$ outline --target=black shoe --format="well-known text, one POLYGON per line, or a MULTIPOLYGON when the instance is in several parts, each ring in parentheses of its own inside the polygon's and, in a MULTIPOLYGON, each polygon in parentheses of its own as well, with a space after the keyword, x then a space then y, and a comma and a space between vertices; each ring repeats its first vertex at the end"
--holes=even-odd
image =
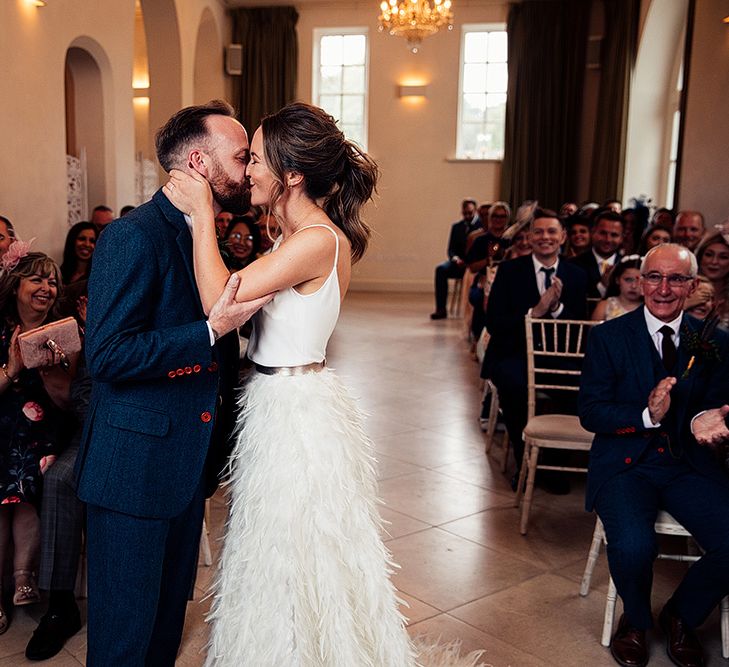
POLYGON ((25 650, 25 655, 28 660, 37 661, 49 659, 59 653, 67 640, 79 631, 82 626, 78 609, 76 608, 63 614, 50 610, 42 617, 25 650))
POLYGON ((645 667, 648 663, 649 657, 645 635, 645 631, 630 627, 624 615, 619 619, 618 628, 611 642, 610 647, 611 654, 617 663, 623 667, 645 667))
POLYGON ((430 319, 433 320, 437 320, 446 319, 447 317, 447 312, 445 311, 436 311, 430 315, 430 319))
POLYGON ((674 664, 680 667, 703 667, 705 663, 701 644, 692 629, 687 626, 681 619, 673 615, 666 605, 660 614, 659 622, 666 635, 666 647, 668 656, 674 664))

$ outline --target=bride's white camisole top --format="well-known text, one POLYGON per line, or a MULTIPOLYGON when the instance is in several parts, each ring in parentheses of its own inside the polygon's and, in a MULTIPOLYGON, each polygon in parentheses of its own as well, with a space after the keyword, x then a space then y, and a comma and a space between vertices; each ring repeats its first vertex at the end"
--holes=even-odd
MULTIPOLYGON (((334 235, 336 244, 333 268, 323 284, 314 293, 303 295, 291 287, 277 292, 273 299, 255 314, 253 321, 253 330, 247 349, 247 356, 256 364, 272 367, 287 367, 307 365, 325 360, 327 343, 336 325, 340 309, 340 292, 337 269, 339 252, 339 238, 334 230, 322 223, 303 227, 294 233, 316 227, 324 227, 334 235)), ((281 236, 274 245, 272 252, 276 251, 281 241, 281 236)))

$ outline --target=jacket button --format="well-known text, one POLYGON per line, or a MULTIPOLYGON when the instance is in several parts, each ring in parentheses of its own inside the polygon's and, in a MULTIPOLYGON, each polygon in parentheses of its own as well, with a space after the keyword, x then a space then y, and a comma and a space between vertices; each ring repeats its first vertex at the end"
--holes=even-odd
POLYGON ((168 372, 168 377, 172 379, 176 377, 176 372, 173 370, 172 370, 168 372))
POLYGON ((659 454, 660 453, 663 454, 665 450, 663 447, 659 447, 657 450, 659 454))
POLYGON ((185 375, 184 374, 184 369, 182 368, 178 368, 176 371, 176 375, 179 376, 185 375))
POLYGON ((194 373, 198 373, 201 371, 201 367, 200 364, 195 364, 193 367, 193 371, 194 373))
POLYGON ((209 423, 212 419, 212 414, 208 411, 204 411, 200 416, 201 421, 205 423, 209 423))
POLYGON ((215 372, 218 370, 218 366, 217 362, 213 361, 208 368, 208 371, 211 372, 215 372))
POLYGON ((192 374, 193 370, 192 367, 188 367, 190 366, 186 367, 185 366, 184 372, 185 370, 185 374, 189 375, 192 374))
POLYGON ((623 461, 627 464, 631 464, 632 462, 632 458, 628 457, 623 461))

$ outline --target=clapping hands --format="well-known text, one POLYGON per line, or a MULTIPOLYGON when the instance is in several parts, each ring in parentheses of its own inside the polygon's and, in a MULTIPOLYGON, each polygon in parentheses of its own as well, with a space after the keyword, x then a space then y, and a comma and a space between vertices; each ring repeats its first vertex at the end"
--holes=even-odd
POLYGON ((648 408, 651 421, 655 424, 659 424, 669 411, 671 402, 670 392, 677 382, 676 377, 667 377, 660 381, 651 392, 648 399, 648 408))
POLYGON ((725 405, 720 408, 709 410, 701 414, 694 419, 691 426, 694 436, 700 445, 715 446, 726 440, 729 440, 729 428, 727 428, 726 417, 729 413, 729 405, 725 405))
POLYGON ((552 280, 550 287, 546 289, 536 306, 532 310, 532 315, 537 318, 543 317, 550 312, 555 311, 559 307, 563 286, 563 282, 559 277, 555 276, 552 280))

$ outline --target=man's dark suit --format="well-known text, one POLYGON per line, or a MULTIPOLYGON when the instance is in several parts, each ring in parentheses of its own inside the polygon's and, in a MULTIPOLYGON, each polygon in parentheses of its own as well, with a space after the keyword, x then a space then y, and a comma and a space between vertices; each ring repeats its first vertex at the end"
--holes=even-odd
MULTIPOLYGON (((530 255, 500 263, 489 297, 485 320, 487 330, 491 336, 485 355, 482 370, 482 377, 492 379, 498 390, 506 427, 519 462, 523 451, 522 434, 527 418, 526 340, 524 319, 529 309, 537 305, 540 299, 532 256, 530 255)), ((561 301, 564 307, 558 319, 586 319, 586 277, 584 271, 560 259, 556 274, 563 282, 561 301)))
POLYGON ((466 242, 468 235, 481 224, 477 215, 470 223, 464 219, 452 225, 449 237, 447 254, 449 259, 438 265, 435 272, 435 286, 436 312, 445 312, 446 306, 448 286, 447 282, 449 278, 462 278, 465 271, 465 266, 456 264, 454 256, 464 260, 466 252, 466 242))
POLYGON ((232 391, 237 374, 237 337, 225 336, 212 348, 193 273, 191 235, 183 216, 159 190, 151 201, 106 227, 97 245, 90 285, 85 349, 89 372, 94 382, 90 407, 77 463, 79 497, 88 504, 89 640, 87 663, 92 666, 173 665, 184 622, 186 600, 194 575, 205 497, 215 489, 233 418, 232 391))
MULTIPOLYGON (((598 262, 592 250, 589 249, 568 261, 584 270, 587 275, 587 279, 588 289, 587 294, 588 298, 602 299, 602 295, 598 289, 601 279, 601 274, 598 262)), ((616 261, 620 262, 620 255, 616 261)))
POLYGON ((699 327, 700 322, 683 315, 677 361, 670 374, 679 380, 671 392, 671 409, 658 428, 645 429, 642 417, 650 393, 660 380, 669 375, 648 332, 643 307, 603 324, 591 331, 582 373, 579 409, 582 426, 595 434, 590 456, 586 502, 587 510, 595 508, 606 528, 610 568, 630 626, 646 630, 652 623, 650 600, 653 561, 657 552, 653 527, 658 509, 666 509, 692 533, 707 554, 691 568, 670 602, 672 611, 691 627, 698 626, 729 589, 729 479, 721 472, 710 449, 697 444, 690 431, 690 421, 699 411, 723 405, 729 396, 729 342, 724 334, 715 334, 720 361, 704 359, 699 353, 686 378, 685 373, 692 353, 686 346, 699 327))

